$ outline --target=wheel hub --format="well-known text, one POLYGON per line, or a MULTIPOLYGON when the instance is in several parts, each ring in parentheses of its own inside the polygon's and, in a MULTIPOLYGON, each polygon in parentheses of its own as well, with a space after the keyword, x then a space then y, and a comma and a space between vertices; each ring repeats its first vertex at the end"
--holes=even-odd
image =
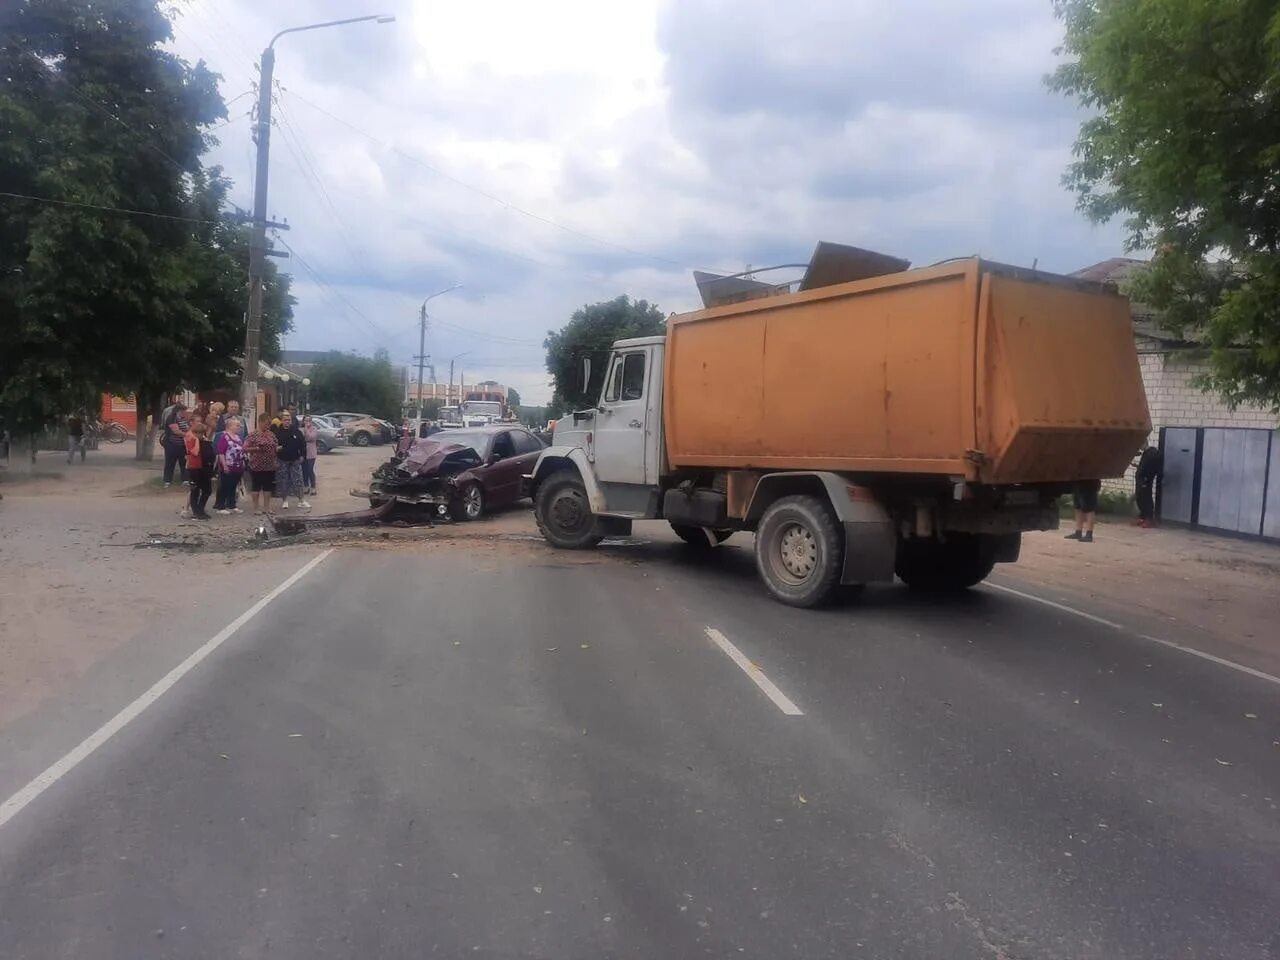
POLYGON ((782 564, 787 573, 798 580, 803 580, 810 576, 817 565, 818 555, 817 543, 812 533, 798 524, 792 524, 784 529, 779 539, 779 551, 782 564))
POLYGON ((473 518, 479 515, 481 504, 480 490, 476 487, 471 487, 466 491, 464 501, 465 509, 468 515, 473 518))
POLYGON ((576 529, 583 521, 583 509, 578 497, 570 495, 558 497, 553 505, 552 514, 557 524, 563 528, 570 529, 576 529))

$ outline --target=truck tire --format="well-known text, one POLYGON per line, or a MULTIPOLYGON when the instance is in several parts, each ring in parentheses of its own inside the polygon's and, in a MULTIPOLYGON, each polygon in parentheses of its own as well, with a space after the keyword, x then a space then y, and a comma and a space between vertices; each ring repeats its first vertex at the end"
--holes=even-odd
POLYGON ((552 546, 562 549, 585 549, 595 547, 604 538, 597 530, 596 518, 592 512, 584 485, 578 477, 567 469, 556 473, 542 482, 538 489, 535 502, 535 518, 540 532, 552 546))
POLYGON ((670 525, 674 533, 689 546, 695 549, 706 549, 722 543, 730 537, 734 531, 729 529, 715 529, 671 522, 670 525))
POLYGON ((781 602, 798 607, 815 607, 828 602, 837 590, 842 564, 843 545, 841 531, 827 504, 821 499, 808 495, 794 495, 777 500, 765 510, 756 532, 755 551, 759 575, 773 596, 781 602))
POLYGON ((990 574, 994 566, 994 556, 981 536, 969 534, 951 534, 946 542, 927 540, 900 540, 895 563, 895 573, 908 587, 921 592, 943 593, 960 591, 976 585, 990 574))

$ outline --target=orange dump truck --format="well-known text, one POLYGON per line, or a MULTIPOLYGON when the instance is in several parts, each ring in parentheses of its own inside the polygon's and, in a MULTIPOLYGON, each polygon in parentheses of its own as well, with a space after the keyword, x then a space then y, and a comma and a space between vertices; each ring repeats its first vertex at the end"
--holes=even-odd
POLYGON ((1132 336, 1128 300, 1097 285, 972 258, 721 305, 670 318, 666 335, 615 343, 597 407, 563 418, 529 479, 541 531, 554 546, 593 546, 602 536, 628 533, 634 519, 663 519, 695 547, 710 547, 739 530, 754 531, 758 572, 769 590, 782 602, 809 607, 828 599, 840 586, 899 579, 919 589, 955 589, 978 583, 997 563, 1017 560, 1022 531, 1057 528, 1057 498, 1079 481, 1121 475, 1151 429, 1132 336))

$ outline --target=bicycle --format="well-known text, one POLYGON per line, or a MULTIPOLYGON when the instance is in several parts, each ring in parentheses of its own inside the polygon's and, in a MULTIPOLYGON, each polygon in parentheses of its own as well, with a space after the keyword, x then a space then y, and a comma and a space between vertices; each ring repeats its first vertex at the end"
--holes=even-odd
POLYGON ((120 444, 126 441, 129 435, 126 426, 116 421, 88 421, 85 426, 85 435, 86 439, 94 438, 103 439, 112 444, 120 444))

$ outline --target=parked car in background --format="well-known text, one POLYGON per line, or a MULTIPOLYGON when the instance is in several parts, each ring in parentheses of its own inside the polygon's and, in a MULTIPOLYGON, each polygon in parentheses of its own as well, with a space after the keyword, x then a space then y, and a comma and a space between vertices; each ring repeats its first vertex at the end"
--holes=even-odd
POLYGON ((406 438, 391 461, 376 470, 368 492, 371 505, 376 507, 391 499, 406 504, 431 507, 441 514, 447 513, 457 520, 476 520, 491 510, 514 503, 526 495, 523 489, 524 475, 531 471, 543 449, 543 444, 527 430, 518 425, 445 430, 426 438, 406 438))
POLYGON ((347 436, 345 428, 338 422, 324 416, 318 416, 313 415, 312 420, 317 430, 317 448, 320 453, 327 453, 336 447, 347 445, 347 436))
POLYGON ((322 414, 324 418, 337 423, 345 430, 348 441, 351 445, 360 447, 387 442, 395 438, 395 433, 385 422, 367 414, 339 411, 322 414))

